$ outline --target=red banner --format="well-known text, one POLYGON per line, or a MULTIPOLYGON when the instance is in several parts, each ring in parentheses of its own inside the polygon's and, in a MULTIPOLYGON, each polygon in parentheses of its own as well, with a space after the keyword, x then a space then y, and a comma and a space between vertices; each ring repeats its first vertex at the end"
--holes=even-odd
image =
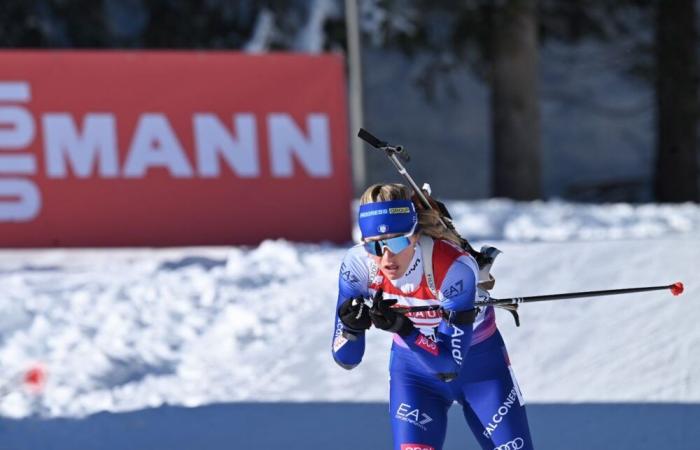
POLYGON ((350 165, 347 144, 345 88, 342 59, 335 55, 313 56, 274 54, 256 56, 225 52, 108 52, 0 51, 0 247, 62 246, 139 246, 255 244, 266 238, 283 238, 299 241, 347 241, 351 238, 350 207, 351 196, 350 165))

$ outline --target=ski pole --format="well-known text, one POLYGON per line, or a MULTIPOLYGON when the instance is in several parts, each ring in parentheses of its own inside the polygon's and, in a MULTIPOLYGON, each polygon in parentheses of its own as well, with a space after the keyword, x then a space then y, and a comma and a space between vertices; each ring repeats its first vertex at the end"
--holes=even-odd
MULTIPOLYGON (((534 296, 505 298, 501 299, 490 297, 484 300, 476 300, 475 307, 498 306, 508 306, 534 302, 560 300, 568 299, 625 294, 669 289, 674 296, 680 295, 683 291, 684 287, 682 282, 677 282, 669 285, 605 290, 576 292, 534 296)), ((398 308, 402 312, 416 312, 436 310, 442 308, 438 305, 425 306, 405 307, 398 308)))

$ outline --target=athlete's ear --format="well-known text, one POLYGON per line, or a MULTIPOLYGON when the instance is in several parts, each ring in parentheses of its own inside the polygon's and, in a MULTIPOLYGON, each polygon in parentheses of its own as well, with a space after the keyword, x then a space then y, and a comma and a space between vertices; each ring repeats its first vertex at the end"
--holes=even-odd
POLYGON ((412 245, 414 245, 418 242, 419 238, 419 233, 412 234, 414 235, 409 236, 409 240, 410 240, 412 245))

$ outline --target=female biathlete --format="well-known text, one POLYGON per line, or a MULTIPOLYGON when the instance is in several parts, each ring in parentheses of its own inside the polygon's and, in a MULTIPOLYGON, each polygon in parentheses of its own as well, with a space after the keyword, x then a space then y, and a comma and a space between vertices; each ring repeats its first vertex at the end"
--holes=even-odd
POLYGON ((335 329, 332 350, 335 361, 345 369, 352 369, 361 362, 365 346, 365 333, 371 326, 394 333, 390 364, 390 410, 395 450, 440 450, 444 444, 448 408, 456 401, 461 404, 467 422, 484 450, 529 450, 533 448, 523 400, 513 374, 503 340, 496 326, 493 308, 475 309, 474 302, 477 294, 478 268, 476 261, 459 246, 459 238, 442 224, 435 210, 416 209, 405 186, 398 184, 377 184, 367 189, 362 197, 358 217, 363 242, 348 250, 341 265, 335 329), (440 305, 442 310, 401 314, 399 307, 440 305))

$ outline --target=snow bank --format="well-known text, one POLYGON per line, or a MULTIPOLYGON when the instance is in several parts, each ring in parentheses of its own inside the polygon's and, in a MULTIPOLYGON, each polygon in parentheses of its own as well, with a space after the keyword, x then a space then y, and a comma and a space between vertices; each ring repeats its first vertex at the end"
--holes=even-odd
MULTIPOLYGON (((329 351, 338 267, 346 247, 267 241, 255 248, 211 248, 0 251, 0 380, 4 383, 0 397, 0 414, 14 418, 37 414, 48 417, 77 417, 101 411, 128 411, 166 404, 192 406, 231 401, 384 401, 388 397, 387 374, 389 335, 375 330, 368 334, 368 350, 363 364, 350 373, 334 365, 329 351), (38 360, 50 374, 42 396, 23 389, 16 377, 38 360)), ((499 322, 527 400, 535 402, 622 401, 700 402, 700 358, 696 357, 700 334, 695 322, 700 309, 700 288, 695 280, 700 266, 700 209, 696 206, 575 205, 557 202, 524 204, 496 200, 479 202, 448 202, 458 228, 478 245, 484 240, 504 250, 493 272, 498 279, 494 297, 686 282, 687 292, 677 299, 666 292, 523 306, 521 328, 515 328, 508 313, 499 314, 499 322)))

